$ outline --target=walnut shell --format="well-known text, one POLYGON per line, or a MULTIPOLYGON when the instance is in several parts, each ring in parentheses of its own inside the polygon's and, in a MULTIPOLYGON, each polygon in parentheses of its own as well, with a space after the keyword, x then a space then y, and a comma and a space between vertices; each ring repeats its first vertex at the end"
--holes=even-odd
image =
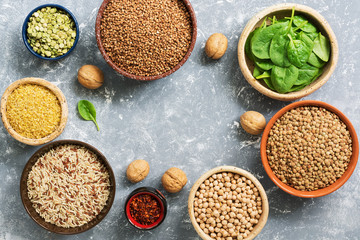
POLYGON ((78 71, 78 80, 80 84, 89 89, 96 89, 102 86, 104 81, 104 76, 102 70, 97 67, 98 66, 90 65, 83 65, 78 71))
POLYGON ((161 182, 162 180, 162 184, 165 190, 171 193, 175 193, 180 191, 186 184, 187 183, 187 179, 186 175, 181 169, 174 167, 172 167, 166 171, 162 177, 161 182))
POLYGON ((227 49, 228 43, 226 36, 221 33, 213 33, 208 39, 205 46, 205 51, 208 57, 212 58, 213 59, 218 59, 222 57, 225 53, 227 49))
POLYGON ((245 112, 240 118, 240 122, 243 129, 248 133, 253 135, 257 135, 262 133, 266 125, 266 120, 264 116, 260 113, 255 111, 247 111, 249 112, 245 112))
POLYGON ((126 172, 128 180, 134 183, 136 183, 142 181, 148 175, 150 168, 148 162, 144 160, 135 160, 129 164, 126 172))

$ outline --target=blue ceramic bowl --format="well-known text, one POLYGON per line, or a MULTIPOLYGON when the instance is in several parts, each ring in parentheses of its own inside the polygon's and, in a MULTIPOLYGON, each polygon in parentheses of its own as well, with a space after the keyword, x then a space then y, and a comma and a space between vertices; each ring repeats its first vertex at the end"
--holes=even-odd
POLYGON ((24 43, 27 48, 32 54, 41 59, 46 60, 58 60, 63 58, 69 55, 74 49, 79 39, 79 26, 77 21, 74 15, 66 8, 60 5, 54 4, 47 4, 39 6, 31 11, 27 16, 24 22, 22 29, 22 35, 24 43), (70 49, 69 51, 62 55, 55 58, 44 57, 34 51, 30 45, 27 41, 28 40, 27 33, 27 29, 29 20, 33 13, 45 7, 51 7, 56 8, 62 10, 67 13, 71 17, 75 24, 76 30, 76 37, 73 45, 70 49))

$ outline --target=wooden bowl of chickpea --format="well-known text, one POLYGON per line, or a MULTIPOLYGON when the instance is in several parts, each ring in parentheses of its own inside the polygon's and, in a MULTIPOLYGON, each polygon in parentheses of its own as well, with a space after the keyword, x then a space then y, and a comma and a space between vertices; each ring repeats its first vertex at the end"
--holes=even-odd
POLYGON ((244 240, 249 240, 253 239, 261 232, 267 221, 269 210, 267 195, 260 182, 250 173, 242 169, 231 166, 222 166, 210 170, 201 176, 194 184, 190 192, 188 200, 188 208, 190 219, 198 235, 204 240, 222 239, 227 240, 233 239, 244 240))

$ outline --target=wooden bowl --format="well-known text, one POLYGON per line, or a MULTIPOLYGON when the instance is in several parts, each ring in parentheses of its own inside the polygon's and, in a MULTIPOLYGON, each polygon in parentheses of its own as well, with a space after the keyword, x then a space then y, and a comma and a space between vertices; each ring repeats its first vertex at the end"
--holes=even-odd
POLYGON ((26 211, 34 221, 42 227, 49 231, 60 234, 67 235, 75 234, 83 232, 88 230, 95 226, 102 221, 110 210, 114 200, 115 196, 115 192, 116 186, 114 174, 112 169, 109 163, 103 154, 98 150, 94 147, 86 143, 80 141, 72 140, 58 140, 50 143, 42 147, 31 156, 24 168, 20 181, 20 191, 21 199, 26 211), (37 161, 39 157, 43 155, 53 148, 65 144, 72 144, 82 146, 90 150, 97 155, 100 161, 106 168, 109 174, 110 184, 110 194, 107 203, 99 214, 92 220, 86 224, 78 227, 72 228, 66 228, 60 227, 45 221, 36 211, 33 207, 31 202, 28 196, 27 183, 28 176, 33 166, 37 161))
POLYGON ((51 141, 58 137, 63 131, 65 127, 67 121, 68 113, 68 108, 67 103, 65 97, 62 92, 58 87, 51 83, 43 79, 39 78, 34 78, 24 78, 16 81, 9 86, 5 91, 1 99, 1 115, 4 126, 10 135, 17 140, 23 143, 30 145, 41 145, 51 141), (18 87, 24 84, 36 84, 47 88, 52 91, 59 100, 62 112, 61 117, 60 123, 56 130, 47 136, 39 139, 33 139, 25 137, 16 132, 11 126, 7 118, 6 111, 6 106, 9 95, 18 87))
POLYGON ((190 191, 188 201, 188 210, 191 222, 196 231, 200 237, 204 240, 214 240, 207 234, 205 234, 196 221, 194 213, 194 201, 195 195, 200 186, 203 182, 214 174, 225 172, 231 172, 245 177, 250 180, 256 187, 259 191, 262 202, 262 209, 263 211, 259 220, 259 221, 254 228, 247 238, 243 240, 250 240, 255 238, 261 231, 265 225, 267 221, 269 210, 268 199, 265 191, 260 182, 249 172, 239 168, 231 166, 221 166, 210 170, 201 176, 194 184, 190 191))
POLYGON ((242 33, 238 45, 238 59, 241 70, 246 80, 257 90, 261 93, 271 98, 283 101, 292 101, 307 96, 318 89, 328 81, 336 66, 338 59, 338 45, 336 37, 329 24, 316 10, 306 6, 292 3, 282 3, 284 4, 275 5, 267 8, 257 14, 249 20, 242 33), (315 25, 322 34, 329 39, 331 47, 331 53, 329 61, 324 66, 322 75, 309 85, 299 91, 282 94, 274 91, 267 87, 265 83, 254 78, 252 74, 254 67, 254 62, 247 57, 245 53, 245 44, 249 35, 255 28, 259 27, 265 18, 275 16, 279 19, 291 16, 292 8, 295 7, 295 14, 300 14, 306 17, 309 21, 315 25))
POLYGON ((359 144, 356 132, 353 126, 349 120, 344 114, 334 107, 324 102, 311 100, 304 100, 306 101, 301 101, 290 104, 283 108, 279 111, 271 118, 266 127, 263 133, 260 147, 261 159, 266 172, 272 181, 280 188, 284 191, 295 196, 306 198, 312 198, 324 196, 333 192, 338 189, 349 179, 355 168, 358 160, 359 150, 359 144), (267 156, 266 151, 266 146, 268 138, 269 133, 276 120, 280 118, 284 114, 292 109, 302 106, 313 106, 322 107, 336 114, 346 125, 350 133, 352 140, 352 155, 347 169, 344 174, 331 185, 327 187, 318 190, 312 191, 301 191, 291 187, 285 184, 278 178, 276 176, 270 167, 267 156))
POLYGON ((98 47, 102 55, 107 63, 117 72, 126 77, 137 80, 145 81, 156 80, 168 76, 178 70, 187 60, 190 56, 194 48, 197 36, 197 24, 195 12, 191 5, 190 0, 182 0, 185 4, 190 15, 192 23, 192 39, 188 50, 183 59, 174 67, 170 70, 166 72, 159 75, 149 76, 142 76, 131 74, 120 68, 110 59, 103 46, 101 38, 100 29, 101 22, 102 16, 107 5, 111 0, 104 0, 99 9, 96 20, 95 31, 96 39, 98 47))

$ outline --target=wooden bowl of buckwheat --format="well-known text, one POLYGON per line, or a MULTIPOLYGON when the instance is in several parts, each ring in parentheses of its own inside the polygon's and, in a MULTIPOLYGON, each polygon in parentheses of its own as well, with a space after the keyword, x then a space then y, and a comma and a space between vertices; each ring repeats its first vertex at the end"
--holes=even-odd
POLYGON ((220 239, 231 239, 248 240, 253 239, 261 232, 267 221, 269 210, 267 195, 260 182, 250 173, 240 168, 229 166, 221 166, 208 171, 197 180, 191 189, 188 200, 188 208, 190 219, 196 231, 201 238, 205 240, 220 239))
POLYGON ((326 103, 319 101, 307 100, 293 103, 279 110, 268 123, 263 133, 260 150, 263 165, 270 179, 279 187, 286 192, 299 197, 309 198, 320 197, 329 194, 338 189, 349 179, 355 168, 358 160, 359 148, 358 139, 354 128, 349 120, 344 114, 334 107, 326 103))
POLYGON ((189 0, 176 0, 172 1, 158 0, 153 0, 145 2, 134 1, 104 0, 98 12, 95 29, 97 43, 100 51, 106 62, 116 71, 124 76, 137 80, 142 80, 146 81, 159 79, 168 76, 180 68, 188 59, 195 45, 197 33, 197 25, 194 11, 189 0))

